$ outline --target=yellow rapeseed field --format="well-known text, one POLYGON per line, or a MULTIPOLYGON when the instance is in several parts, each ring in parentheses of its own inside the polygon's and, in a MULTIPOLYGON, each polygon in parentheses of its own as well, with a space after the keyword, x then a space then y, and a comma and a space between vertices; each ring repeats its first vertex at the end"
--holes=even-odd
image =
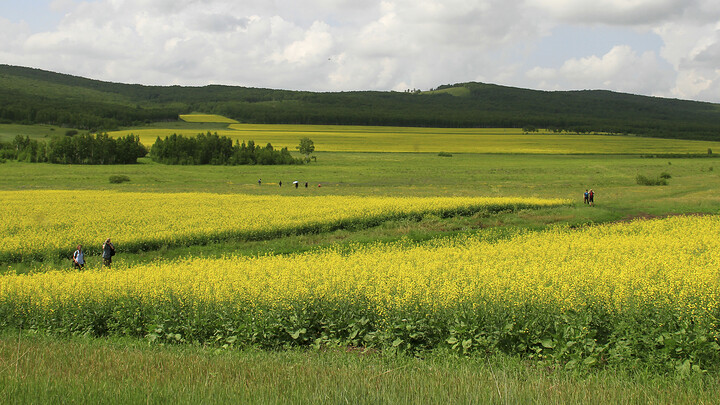
POLYGON ((217 123, 238 124, 238 121, 223 116, 211 114, 185 114, 178 117, 185 122, 198 123, 217 123))
MULTIPOLYGON (((308 137, 313 140, 317 151, 328 152, 413 152, 434 153, 442 152, 459 153, 510 153, 533 154, 621 154, 706 153, 708 149, 720 149, 720 142, 700 141, 587 134, 559 134, 548 131, 526 134, 521 129, 509 128, 415 128, 393 127, 252 124, 232 124, 226 129, 209 131, 241 142, 253 140, 258 146, 270 143, 276 148, 287 147, 294 151, 301 138, 308 137)), ((158 137, 164 138, 175 133, 190 137, 207 131, 154 128, 138 128, 110 132, 110 136, 117 137, 133 134, 139 136, 141 143, 150 147, 158 137)))
POLYGON ((121 249, 137 249, 189 243, 203 243, 218 239, 236 238, 253 239, 277 236, 288 232, 327 229, 345 224, 364 224, 392 217, 461 211, 473 213, 477 210, 562 205, 569 201, 526 198, 485 198, 453 197, 449 198, 324 196, 317 197, 262 196, 201 193, 136 193, 92 190, 76 191, 7 191, 0 198, 3 208, 0 212, 0 258, 25 258, 44 253, 72 252, 77 244, 84 244, 89 251, 97 251, 104 240, 110 236, 121 249))
POLYGON ((561 228, 539 233, 526 233, 507 240, 488 242, 473 236, 420 245, 402 243, 358 248, 350 253, 329 250, 288 256, 228 257, 217 259, 195 258, 164 262, 110 271, 61 272, 55 271, 28 276, 2 275, 1 299, 20 294, 37 303, 61 305, 64 299, 102 301, 110 297, 127 296, 140 297, 148 306, 175 296, 183 301, 238 302, 260 305, 285 305, 299 300, 340 300, 360 296, 379 308, 388 309, 416 305, 439 308, 480 300, 507 303, 512 305, 537 304, 568 310, 578 310, 594 302, 602 302, 617 312, 641 303, 673 308, 685 314, 713 313, 720 308, 720 241, 716 236, 720 231, 720 217, 684 217, 592 227, 580 230, 561 228))
POLYGON ((446 346, 455 350, 503 351, 541 359, 552 357, 569 367, 580 362, 587 365, 644 360, 661 367, 718 367, 718 314, 720 310, 720 239, 720 216, 674 218, 597 226, 580 229, 557 228, 537 233, 530 232, 491 242, 473 235, 419 244, 405 242, 359 247, 348 252, 331 250, 285 256, 194 258, 106 270, 72 271, 0 276, 0 315, 10 325, 101 334, 114 333, 178 342, 187 341, 284 347, 289 344, 320 344, 372 345, 409 350, 446 346))

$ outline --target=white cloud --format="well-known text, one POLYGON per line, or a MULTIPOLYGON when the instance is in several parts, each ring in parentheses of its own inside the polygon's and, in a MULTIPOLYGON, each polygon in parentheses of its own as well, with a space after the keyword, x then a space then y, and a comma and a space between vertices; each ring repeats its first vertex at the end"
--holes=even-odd
POLYGON ((662 56, 672 64, 678 72, 678 80, 673 91, 674 96, 684 98, 699 98, 705 100, 720 101, 720 91, 716 91, 720 85, 720 33, 720 23, 701 25, 695 25, 683 22, 669 22, 655 28, 655 32, 662 37, 665 45, 662 50, 662 56))
POLYGON ((674 72, 652 52, 645 52, 639 55, 629 47, 620 45, 615 47, 601 57, 593 56, 565 61, 559 69, 537 67, 527 72, 527 77, 535 80, 539 83, 541 88, 554 89, 607 89, 616 91, 657 95, 669 95, 674 82, 674 72))
POLYGON ((322 62, 322 58, 327 58, 333 45, 333 39, 328 26, 321 22, 316 22, 305 32, 302 39, 293 42, 287 46, 280 52, 273 55, 272 59, 278 63, 288 62, 292 64, 309 65, 307 64, 322 62))
POLYGON ((697 7, 698 0, 529 0, 529 3, 543 10, 555 18, 570 23, 587 23, 617 25, 628 25, 649 24, 676 18, 683 15, 686 11, 697 7))
MULTIPOLYGON (((645 94, 658 94, 720 101, 717 66, 720 66, 720 4, 715 0, 309 0, 302 1, 230 0, 52 0, 52 9, 64 16, 58 26, 31 33, 29 26, 0 20, 0 62, 26 65, 104 80, 139 83, 201 85, 213 83, 319 91, 421 88, 472 80, 479 80, 532 88, 601 88, 645 94), (527 59, 541 37, 554 34, 559 25, 581 27, 606 26, 657 34, 664 42, 662 49, 638 52, 621 42, 583 54, 561 56, 561 65, 549 66, 527 59)), ((558 58, 545 57, 551 63, 558 58)))

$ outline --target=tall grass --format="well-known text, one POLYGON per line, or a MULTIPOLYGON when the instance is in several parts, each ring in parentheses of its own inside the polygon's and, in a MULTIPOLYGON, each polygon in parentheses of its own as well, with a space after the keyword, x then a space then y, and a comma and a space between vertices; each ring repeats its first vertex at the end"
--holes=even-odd
POLYGON ((430 354, 424 359, 348 350, 265 352, 253 350, 220 351, 198 347, 149 347, 122 340, 97 340, 81 338, 63 340, 37 335, 6 333, 0 337, 0 403, 193 403, 252 403, 275 404, 300 403, 325 404, 349 403, 366 404, 391 403, 613 403, 636 404, 658 403, 679 404, 715 403, 720 385, 715 377, 698 375, 682 379, 627 369, 609 369, 590 374, 578 374, 560 369, 533 366, 515 358, 502 356, 460 358, 440 353, 430 354))

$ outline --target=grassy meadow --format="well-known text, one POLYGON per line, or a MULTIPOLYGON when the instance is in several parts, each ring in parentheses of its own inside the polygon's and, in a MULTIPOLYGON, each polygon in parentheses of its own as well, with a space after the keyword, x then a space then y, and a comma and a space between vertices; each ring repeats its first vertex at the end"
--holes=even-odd
POLYGON ((93 339, 74 337, 61 339, 33 334, 2 334, 0 338, 0 388, 0 403, 192 403, 333 404, 342 403, 375 404, 417 403, 436 404, 459 403, 551 403, 692 404, 715 403, 720 386, 716 378, 698 375, 683 379, 669 378, 640 370, 612 369, 577 375, 503 356, 493 358, 459 357, 440 353, 424 358, 384 356, 376 352, 366 353, 354 350, 296 351, 220 350, 191 346, 152 347, 131 339, 93 339))
MULTIPOLYGON (((317 161, 297 166, 166 166, 144 158, 136 165, 96 166, 33 164, 8 161, 0 165, 0 203, 9 210, 0 231, 0 251, 31 250, 33 225, 50 240, 53 253, 20 260, 5 258, 0 274, 0 402, 96 402, 409 403, 487 402, 616 403, 710 403, 717 400, 717 302, 715 226, 720 208, 720 159, 678 156, 720 150, 720 143, 599 135, 527 133, 514 129, 454 129, 231 124, 215 116, 189 115, 185 121, 119 131, 112 135, 135 133, 148 145, 158 136, 209 131, 239 139, 294 148, 304 135, 315 141, 317 161), (258 237, 211 237, 206 228, 249 223, 263 229, 287 219, 331 221, 335 204, 350 217, 371 201, 464 201, 503 197, 562 200, 549 206, 514 206, 496 210, 458 210, 444 214, 425 206, 415 215, 392 215, 350 226, 304 228, 258 237), (164 229, 181 229, 172 220, 188 224, 189 235, 202 234, 179 243, 152 243, 141 249, 129 249, 134 234, 149 240, 164 229), (56 252, 72 253, 76 239, 94 246, 85 271, 76 272, 56 252), (109 229, 119 249, 111 270, 103 269, 96 249, 109 229), (669 177, 666 186, 637 185, 636 176, 669 177), (595 206, 583 205, 582 192, 595 190, 595 206), (110 184, 110 175, 128 175, 130 182, 110 184), (703 214, 694 218, 662 219, 680 214, 703 214), (331 210, 319 215, 311 208, 325 205, 331 210), (593 272, 576 271, 588 263, 593 272)), ((37 138, 63 129, 0 126, 2 140, 21 130, 37 138)))
POLYGON ((0 124, 0 142, 11 142, 17 135, 26 136, 32 139, 47 139, 55 135, 64 135, 69 129, 51 125, 31 125, 9 124, 0 124))

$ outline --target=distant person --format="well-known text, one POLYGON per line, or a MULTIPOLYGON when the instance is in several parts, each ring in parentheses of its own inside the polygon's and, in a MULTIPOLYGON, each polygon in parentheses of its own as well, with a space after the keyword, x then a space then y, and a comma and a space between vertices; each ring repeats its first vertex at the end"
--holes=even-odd
POLYGON ((280 188, 282 185, 282 181, 278 181, 280 182, 278 183, 280 188))
POLYGON ((589 203, 589 193, 587 189, 586 189, 584 193, 584 203, 587 204, 589 203))
POLYGON ((110 237, 102 244, 102 251, 103 265, 109 268, 111 268, 112 258, 115 254, 115 248, 111 241, 110 237))
POLYGON ((296 189, 299 187, 299 183, 297 180, 293 182, 294 185, 296 189))
POLYGON ((308 182, 306 181, 304 185, 305 185, 305 188, 308 188, 308 182))
POLYGON ((258 185, 260 186, 262 182, 261 183, 261 179, 258 179, 258 185))
POLYGON ((83 251, 82 250, 82 245, 77 245, 76 251, 74 252, 72 257, 73 263, 74 268, 79 269, 83 269, 85 264, 84 255, 83 251))
POLYGON ((594 194, 595 194, 593 190, 591 188, 588 194, 588 204, 592 206, 593 204, 594 206, 594 194))

